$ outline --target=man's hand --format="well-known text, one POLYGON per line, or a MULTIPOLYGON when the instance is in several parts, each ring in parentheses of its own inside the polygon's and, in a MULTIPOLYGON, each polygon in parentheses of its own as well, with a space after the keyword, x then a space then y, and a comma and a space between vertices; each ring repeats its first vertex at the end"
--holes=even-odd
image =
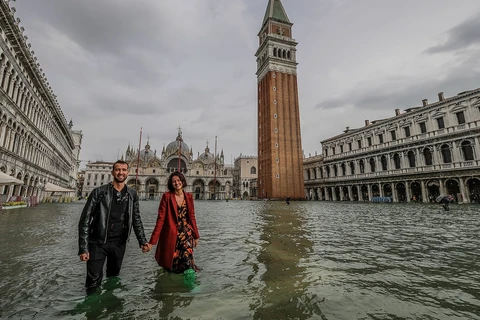
POLYGON ((89 252, 85 253, 79 255, 81 261, 88 261, 89 259, 89 252))
POLYGON ((152 246, 151 244, 147 242, 148 243, 145 243, 142 247, 142 252, 145 253, 149 252, 151 250, 152 246))

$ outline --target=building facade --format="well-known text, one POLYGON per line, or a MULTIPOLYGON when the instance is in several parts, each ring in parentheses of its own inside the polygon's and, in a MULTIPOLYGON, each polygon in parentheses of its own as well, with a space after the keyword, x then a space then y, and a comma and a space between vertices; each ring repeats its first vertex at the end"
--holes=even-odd
MULTIPOLYGON (((23 185, 0 185, 0 196, 2 201, 6 201, 13 197, 21 198, 36 197, 40 201, 47 191, 44 187, 48 184, 52 184, 68 189, 75 189, 77 172, 79 166, 78 159, 82 137, 81 131, 72 131, 72 123, 68 124, 57 100, 32 50, 31 46, 23 32, 24 28, 19 26, 20 19, 15 17, 15 9, 9 6, 9 1, 0 1, 0 171, 23 181, 23 185)), ((74 192, 68 195, 74 196, 74 192)))
MULTIPOLYGON (((127 179, 127 185, 137 189, 140 199, 159 200, 164 192, 168 191, 167 180, 172 172, 179 171, 183 173, 187 181, 186 192, 191 192, 196 200, 219 199, 232 198, 233 190, 233 166, 224 163, 224 155, 222 150, 214 155, 210 150, 208 143, 203 153, 194 158, 192 149, 183 140, 182 133, 179 129, 177 138, 162 149, 161 154, 157 155, 157 151, 152 149, 148 141, 140 153, 129 145, 121 159, 129 163, 130 173, 127 179)), ((111 173, 113 162, 104 162, 100 161, 87 163, 85 171, 83 190, 83 196, 87 196, 94 188, 112 181, 111 173)))
POLYGON ((258 196, 263 198, 276 199, 283 199, 289 197, 293 199, 304 199, 304 180, 302 166, 302 151, 297 80, 296 43, 292 36, 292 24, 289 20, 280 0, 269 0, 263 22, 259 34, 259 47, 255 55, 257 59, 258 121, 258 196))
POLYGON ((258 158, 255 156, 248 156, 240 155, 239 157, 235 158, 234 162, 233 181, 233 198, 250 199, 257 197, 257 192, 256 185, 253 185, 253 180, 257 179, 258 162, 258 158))
POLYGON ((394 117, 375 121, 365 120, 365 126, 357 129, 348 128, 340 135, 321 141, 323 151, 323 155, 304 159, 305 189, 305 196, 310 199, 330 200, 371 201, 381 200, 388 198, 395 202, 405 201, 434 202, 436 197, 441 194, 451 194, 460 202, 479 202, 480 188, 480 89, 475 89, 447 98, 440 92, 438 102, 430 103, 424 99, 421 106, 407 109, 402 113, 396 108, 394 117))

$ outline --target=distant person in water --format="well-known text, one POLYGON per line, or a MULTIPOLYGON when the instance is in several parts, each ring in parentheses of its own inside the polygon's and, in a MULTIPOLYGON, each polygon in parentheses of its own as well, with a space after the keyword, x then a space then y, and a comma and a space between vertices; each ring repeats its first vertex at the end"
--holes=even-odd
POLYGON ((89 294, 102 283, 104 263, 107 260, 106 277, 118 276, 121 268, 126 248, 126 243, 133 228, 140 247, 143 252, 148 252, 151 248, 146 239, 139 211, 139 200, 135 190, 126 186, 125 182, 128 175, 128 163, 120 160, 114 163, 112 173, 113 178, 112 182, 94 189, 90 194, 84 208, 78 225, 79 235, 79 260, 87 262, 87 273, 85 285, 89 294))
POLYGON ((290 198, 289 195, 286 199, 286 204, 290 204, 290 198))
POLYGON ((159 205, 157 221, 148 244, 156 245, 155 258, 159 266, 163 267, 167 272, 182 273, 188 270, 198 271, 200 269, 194 264, 193 250, 198 244, 199 234, 196 221, 193 198, 191 193, 184 192, 184 188, 188 185, 183 173, 175 172, 170 175, 167 184, 169 192, 164 193, 159 205))

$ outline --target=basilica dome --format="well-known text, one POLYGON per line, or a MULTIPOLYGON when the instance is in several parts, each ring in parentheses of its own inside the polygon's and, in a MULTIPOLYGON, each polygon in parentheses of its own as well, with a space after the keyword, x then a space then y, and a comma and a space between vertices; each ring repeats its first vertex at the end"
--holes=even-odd
POLYGON ((182 154, 188 157, 189 155, 190 149, 188 145, 185 142, 177 140, 175 141, 173 141, 168 144, 165 150, 168 155, 178 153, 178 152, 180 148, 180 142, 181 144, 181 150, 182 154))
POLYGON ((204 163, 213 163, 215 160, 215 158, 213 154, 208 151, 210 151, 208 147, 204 150, 206 151, 198 156, 198 160, 202 161, 204 163))
POLYGON ((140 151, 140 160, 145 161, 149 161, 155 158, 155 152, 150 149, 150 145, 148 144, 147 144, 144 149, 140 151))

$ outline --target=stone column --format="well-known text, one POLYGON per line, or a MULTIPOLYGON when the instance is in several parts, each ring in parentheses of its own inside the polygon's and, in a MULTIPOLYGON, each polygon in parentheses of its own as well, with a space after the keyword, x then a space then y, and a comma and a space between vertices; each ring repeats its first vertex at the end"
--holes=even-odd
POLYGON ((325 200, 327 201, 331 200, 330 199, 328 191, 328 187, 324 187, 323 189, 324 189, 325 196, 325 200))
POLYGON ((379 185, 379 193, 380 197, 381 197, 385 196, 383 194, 383 188, 381 183, 377 184, 379 185))
POLYGON ((9 201, 9 200, 13 195, 15 185, 14 187, 14 185, 10 185, 9 188, 7 201, 9 201))
POLYGON ((452 148, 451 152, 452 156, 452 164, 454 164, 456 162, 460 162, 462 158, 461 154, 460 153, 460 147, 454 140, 452 143, 452 148))
POLYGON ((357 189, 358 201, 363 201, 363 195, 361 189, 361 185, 357 185, 357 189))
POLYGON ((440 185, 439 190, 441 195, 446 195, 446 189, 444 183, 445 182, 444 179, 439 179, 440 185))
MULTIPOLYGON (((466 193, 465 182, 464 184, 464 179, 463 177, 459 177, 459 184, 461 196, 462 197, 461 202, 464 203, 469 203, 470 201, 468 196, 470 196, 466 193)), ((460 204, 460 201, 459 202, 460 204)))
POLYGON ((395 187, 395 184, 393 183, 391 183, 392 195, 392 201, 394 202, 398 202, 397 191, 395 187))
POLYGON ((368 201, 372 201, 372 188, 371 184, 367 184, 368 196, 368 201))
POLYGON ((349 201, 353 201, 352 192, 352 187, 350 184, 348 187, 347 185, 348 191, 349 201))
POLYGON ((5 141, 6 129, 6 124, 2 124, 4 125, 1 125, 0 134, 0 147, 3 147, 4 139, 5 141))
POLYGON ((335 189, 335 187, 331 187, 332 193, 332 199, 333 201, 337 201, 335 189))
POLYGON ((475 159, 480 159, 480 138, 477 136, 474 141, 475 141, 473 148, 474 148, 474 151, 476 155, 475 159))
POLYGON ((424 203, 428 203, 429 201, 429 195, 426 193, 428 193, 426 188, 425 181, 423 180, 419 181, 421 182, 422 198, 422 202, 424 203))
POLYGON ((411 186, 410 182, 406 181, 405 182, 407 203, 411 202, 410 197, 411 199, 411 186))

